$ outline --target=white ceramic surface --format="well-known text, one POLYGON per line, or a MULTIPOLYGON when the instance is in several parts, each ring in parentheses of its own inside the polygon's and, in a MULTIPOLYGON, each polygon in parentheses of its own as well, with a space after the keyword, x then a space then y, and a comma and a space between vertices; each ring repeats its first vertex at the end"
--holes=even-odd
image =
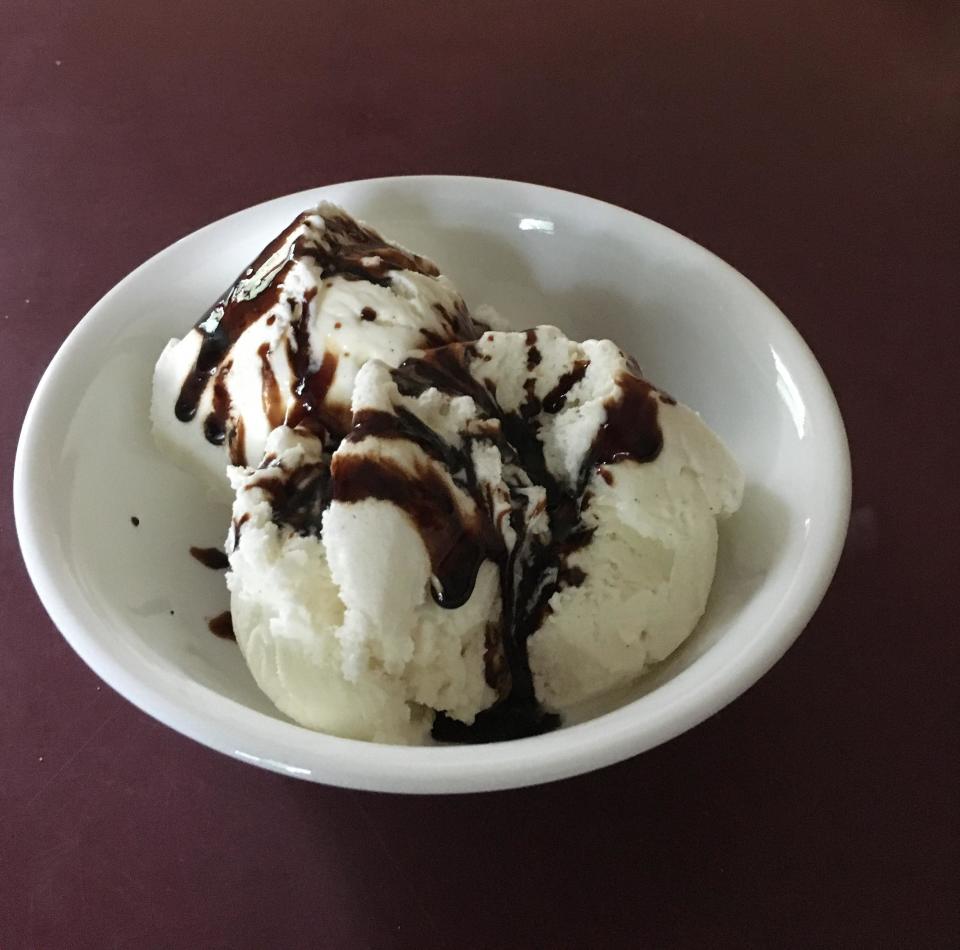
POLYGON ((50 616, 79 655, 109 684, 146 712, 186 735, 239 759, 297 777, 350 787, 407 792, 462 792, 535 784, 594 769, 651 748, 702 721, 751 685, 780 657, 809 620, 833 574, 846 531, 850 496, 849 458, 843 427, 832 393, 813 355, 778 309, 741 275, 700 247, 649 219, 583 196, 516 182, 433 176, 358 181, 291 195, 238 213, 188 236, 148 261, 105 296, 75 328, 48 368, 29 408, 18 449, 14 481, 17 530, 30 575, 50 616), (543 737, 477 747, 392 747, 330 737, 291 724, 259 693, 234 644, 211 637, 205 620, 229 606, 221 575, 199 566, 186 548, 221 544, 229 512, 210 505, 192 480, 158 455, 147 422, 152 365, 168 337, 182 335, 264 244, 303 208, 322 198, 334 200, 396 240, 436 259, 472 303, 491 302, 518 327, 553 322, 575 337, 609 336, 637 355, 648 377, 694 408, 723 436, 746 471, 744 508, 722 528, 719 567, 707 614, 687 644, 638 686, 616 698, 614 711, 583 710, 580 721, 543 737))

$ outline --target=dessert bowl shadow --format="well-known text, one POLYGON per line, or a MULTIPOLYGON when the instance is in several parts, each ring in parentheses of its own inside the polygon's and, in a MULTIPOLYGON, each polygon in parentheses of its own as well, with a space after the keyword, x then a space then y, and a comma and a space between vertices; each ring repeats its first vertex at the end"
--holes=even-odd
POLYGON ((745 278, 703 248, 646 218, 593 199, 540 186, 491 179, 427 176, 356 181, 291 195, 239 212, 190 235, 153 257, 109 292, 74 329, 43 375, 24 421, 13 475, 17 530, 28 572, 48 613, 73 648, 98 675, 139 708, 183 734, 236 758, 295 777, 346 787, 412 793, 453 793, 516 787, 550 781, 611 764, 668 740, 711 715, 754 683, 782 655, 810 619, 829 583, 843 546, 850 506, 850 462, 842 421, 829 385, 811 352, 782 313, 745 278), (301 210, 322 199, 334 201, 392 238, 435 259, 473 305, 490 302, 516 327, 554 323, 574 338, 609 337, 636 355, 648 378, 697 410, 725 441, 744 470, 747 485, 742 509, 721 527, 717 573, 705 616, 687 643, 635 685, 575 711, 561 729, 546 735, 489 745, 404 747, 342 739, 304 729, 283 717, 258 690, 234 643, 211 636, 207 622, 230 606, 222 575, 195 562, 188 548, 222 545, 230 515, 153 447, 148 418, 152 366, 167 340, 186 331, 261 248, 301 210))

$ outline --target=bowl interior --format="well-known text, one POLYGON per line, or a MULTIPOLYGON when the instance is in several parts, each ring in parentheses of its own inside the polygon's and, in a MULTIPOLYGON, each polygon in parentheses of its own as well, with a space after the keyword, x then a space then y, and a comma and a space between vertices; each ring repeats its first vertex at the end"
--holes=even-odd
POLYGON ((581 770, 645 748, 707 715, 744 688, 782 653, 817 603, 834 567, 848 507, 847 454, 835 405, 817 365, 791 327, 751 284, 706 251, 646 219, 583 197, 527 185, 478 179, 413 178, 352 183, 283 198, 239 213, 185 238, 142 266, 99 303, 64 345, 39 388, 21 439, 16 481, 18 527, 30 572, 49 611, 76 649, 105 679, 149 712, 221 750, 314 779, 371 787, 428 790, 523 784, 581 770), (437 260, 471 303, 490 302, 517 327, 552 322, 576 338, 610 337, 637 356, 648 377, 699 411, 727 443, 745 470, 747 485, 742 511, 722 526, 717 576, 706 615, 689 642, 635 687, 572 718, 587 724, 524 743, 545 757, 523 776, 503 749, 473 749, 474 780, 450 778, 458 760, 448 749, 393 750, 321 736, 288 723, 259 692, 233 643, 213 637, 205 621, 229 607, 222 576, 191 559, 188 547, 221 545, 230 513, 155 450, 147 421, 152 367, 168 338, 182 335, 258 250, 301 209, 321 197, 337 201, 396 240, 437 260), (580 730, 601 728, 605 720, 618 750, 591 755, 577 755, 570 740, 580 730), (424 768, 416 781, 389 772, 399 752, 418 757, 424 768))

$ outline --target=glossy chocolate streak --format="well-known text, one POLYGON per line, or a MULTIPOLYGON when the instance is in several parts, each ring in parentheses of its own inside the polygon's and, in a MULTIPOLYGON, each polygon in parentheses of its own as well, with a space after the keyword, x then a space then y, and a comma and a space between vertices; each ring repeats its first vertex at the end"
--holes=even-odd
POLYGON ((236 550, 236 549, 240 542, 240 532, 243 526, 250 518, 250 512, 246 512, 238 519, 233 519, 232 524, 233 533, 232 544, 232 550, 236 550))
POLYGON ((181 421, 189 421, 194 417, 210 376, 216 372, 244 331, 254 323, 278 301, 281 283, 289 268, 295 242, 291 242, 286 257, 278 261, 270 271, 263 273, 263 268, 283 248, 303 220, 302 214, 265 249, 238 280, 197 324, 196 329, 204 336, 192 370, 185 380, 175 407, 176 417, 181 421))
POLYGON ((232 365, 228 362, 219 369, 214 382, 212 398, 212 411, 204 421, 204 433, 207 440, 213 444, 219 445, 224 443, 226 436, 226 424, 230 407, 230 397, 226 386, 225 377, 229 372, 232 365))
POLYGON ((245 438, 245 425, 242 417, 238 417, 234 423, 229 427, 227 443, 228 445, 228 455, 232 464, 242 466, 246 464, 245 438))
POLYGON ((294 369, 295 381, 293 385, 294 404, 287 414, 286 424, 292 427, 311 422, 318 423, 338 437, 343 435, 347 428, 350 415, 348 408, 325 405, 326 396, 335 375, 338 363, 338 357, 330 351, 326 351, 318 368, 314 372, 303 366, 298 354, 304 354, 309 361, 309 349, 305 347, 297 351, 298 356, 294 361, 294 369))
POLYGON ((556 414, 564 407, 569 391, 582 380, 589 365, 589 360, 577 360, 570 371, 562 375, 557 384, 542 400, 543 410, 551 414, 556 414))
POLYGON ((422 466, 413 474, 389 459, 346 454, 336 457, 333 462, 332 500, 345 503, 357 502, 372 498, 390 502, 406 513, 415 525, 429 554, 433 573, 440 586, 434 590, 434 598, 440 606, 453 609, 462 606, 471 596, 481 564, 487 559, 496 560, 502 558, 500 540, 488 525, 479 510, 469 514, 464 512, 450 485, 433 466, 422 466))
POLYGON ((321 268, 321 275, 324 279, 339 275, 349 280, 365 281, 382 286, 389 286, 391 279, 391 270, 410 270, 430 276, 437 276, 437 270, 426 267, 422 260, 384 243, 379 239, 348 245, 333 245, 329 250, 316 246, 305 246, 300 249, 303 256, 313 258, 321 268))
POLYGON ((439 334, 425 328, 421 328, 419 332, 423 345, 421 348, 428 349, 439 347, 446 345, 449 341, 439 334))
POLYGON ((510 690, 510 672, 503 649, 503 639, 500 634, 500 623, 488 622, 485 629, 484 648, 484 658, 485 680, 490 687, 495 690, 498 696, 506 696, 510 690))
POLYGON ((607 418, 599 430, 587 459, 586 474, 598 465, 611 464, 628 458, 638 462, 651 462, 658 456, 663 446, 663 437, 658 421, 658 391, 643 379, 630 373, 622 373, 617 381, 623 392, 622 400, 607 406, 607 418))
POLYGON ((299 305, 292 303, 299 310, 292 332, 286 337, 286 352, 291 374, 291 394, 293 402, 286 412, 284 423, 291 427, 303 426, 323 438, 327 429, 331 429, 339 438, 349 424, 330 412, 330 407, 324 405, 324 401, 335 374, 339 359, 332 353, 326 351, 319 367, 313 369, 310 342, 309 305, 317 292, 316 288, 310 288, 299 305))
POLYGON ((586 574, 580 567, 565 567, 560 573, 559 579, 563 586, 568 587, 579 587, 586 579, 586 574))
POLYGON ((390 244, 374 229, 364 225, 347 216, 330 216, 325 219, 326 225, 324 236, 327 247, 315 245, 301 248, 302 255, 313 257, 322 268, 324 278, 340 275, 350 279, 364 280, 386 286, 390 283, 390 270, 410 271, 434 278, 440 276, 437 267, 427 259, 390 244))
POLYGON ((555 593, 567 586, 580 586, 587 577, 581 568, 567 566, 567 557, 588 545, 592 537, 593 529, 584 528, 581 523, 582 506, 571 499, 566 500, 552 512, 551 523, 553 534, 548 545, 534 545, 533 560, 521 587, 525 609, 521 619, 524 641, 540 627, 544 619, 551 610, 549 602, 555 593))
POLYGON ((536 424, 532 419, 542 411, 542 403, 535 393, 536 381, 535 377, 530 377, 525 382, 523 387, 527 395, 525 402, 519 408, 519 412, 522 418, 527 420, 531 420, 531 425, 536 424))
POLYGON ((466 454, 448 443, 415 415, 402 407, 397 407, 396 414, 374 410, 364 410, 355 415, 354 424, 346 440, 357 444, 368 437, 394 439, 405 439, 414 443, 429 456, 443 463, 454 477, 461 476, 460 483, 467 485, 466 476, 472 477, 472 469, 466 454))
POLYGON ((470 314, 463 299, 457 299, 454 308, 450 310, 440 303, 434 303, 434 308, 443 319, 447 327, 449 336, 441 339, 441 345, 449 342, 451 337, 456 340, 465 341, 475 340, 487 329, 486 325, 475 319, 470 314))
MULTIPOLYGON (((254 484, 269 496, 272 509, 272 520, 279 526, 289 526, 300 535, 321 537, 322 531, 322 514, 329 506, 331 499, 330 465, 323 461, 302 465, 290 474, 278 469, 262 468, 254 484)), ((235 528, 235 537, 239 539, 239 530, 246 515, 235 528)))
POLYGON ((427 351, 422 357, 407 358, 393 374, 401 395, 417 397, 431 387, 451 395, 469 395, 485 415, 496 418, 503 414, 489 389, 472 375, 468 368, 477 353, 475 345, 468 343, 450 345, 427 351))
POLYGON ((192 546, 189 549, 191 556, 205 566, 213 570, 223 570, 229 568, 229 561, 226 554, 220 548, 203 548, 192 546))
POLYGON ((283 424, 286 413, 286 407, 270 359, 270 346, 269 342, 264 342, 258 349, 261 365, 262 393, 262 404, 264 412, 271 430, 283 424))
POLYGON ((479 492, 470 454, 452 446, 411 412, 399 406, 395 414, 368 409, 357 414, 347 441, 358 443, 369 437, 406 440, 415 444, 429 457, 443 464, 455 486, 473 502, 476 510, 468 516, 445 480, 430 466, 411 476, 387 459, 370 460, 348 455, 336 458, 333 465, 333 500, 358 501, 368 497, 390 501, 405 511, 417 527, 430 556, 432 571, 440 586, 432 591, 435 601, 444 608, 457 608, 470 599, 482 561, 503 559, 502 539, 484 515, 485 503, 479 492), (383 469, 384 477, 378 483, 376 471, 383 469))

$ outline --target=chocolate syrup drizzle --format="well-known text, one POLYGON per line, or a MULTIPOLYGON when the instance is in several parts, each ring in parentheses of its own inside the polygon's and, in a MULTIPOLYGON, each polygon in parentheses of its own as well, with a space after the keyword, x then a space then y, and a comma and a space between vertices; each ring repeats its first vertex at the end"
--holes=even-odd
MULTIPOLYGON (((204 393, 213 378, 212 407, 202 426, 206 439, 217 446, 226 443, 232 464, 246 464, 242 418, 232 419, 230 394, 225 382, 232 368, 231 351, 243 333, 283 299, 285 279, 297 259, 311 258, 320 266, 323 281, 335 276, 389 287, 396 271, 412 272, 435 278, 440 275, 435 265, 426 259, 388 243, 378 232, 344 215, 326 215, 322 232, 309 220, 314 213, 305 211, 268 245, 240 277, 195 326, 203 337, 196 359, 181 388, 174 410, 179 421, 188 422, 196 416, 204 393)), ((349 407, 326 406, 325 398, 336 372, 337 356, 326 352, 318 367, 313 367, 309 339, 309 302, 316 293, 315 286, 306 292, 302 301, 287 296, 296 323, 286 348, 293 379, 291 386, 295 401, 288 424, 294 426, 304 424, 318 432, 324 429, 336 437, 343 437, 350 425, 349 407)), ((269 361, 269 346, 263 345, 258 351, 261 361, 264 409, 271 427, 282 424, 286 416, 286 404, 269 361)), ((452 311, 437 304, 453 339, 474 340, 483 330, 472 319, 461 300, 452 311)), ((359 316, 364 320, 376 320, 377 313, 366 306, 359 316)))
MULTIPOLYGON (((331 483, 329 459, 303 464, 290 473, 278 473, 278 477, 258 479, 257 486, 269 495, 272 509, 272 520, 279 526, 288 526, 301 535, 320 537, 322 528, 322 515, 331 502, 331 483)), ((247 517, 246 513, 234 527, 234 547, 239 541, 239 531, 247 517)))
MULTIPOLYGON (((480 382, 469 370, 478 353, 473 342, 489 328, 472 318, 461 300, 451 309, 435 304, 450 337, 424 331, 425 355, 406 360, 393 374, 401 394, 414 397, 433 387, 452 395, 470 395, 491 425, 466 438, 463 448, 453 447, 405 408, 392 413, 367 411, 351 417, 347 407, 330 406, 326 398, 337 369, 337 357, 327 351, 315 366, 309 342, 309 304, 317 289, 312 287, 301 300, 287 296, 294 326, 285 343, 294 401, 289 409, 271 365, 269 344, 259 347, 264 411, 270 426, 301 426, 322 437, 328 452, 324 459, 257 482, 270 495, 274 521, 305 535, 321 535, 323 513, 333 500, 349 504, 369 498, 391 501, 408 515, 423 539, 436 581, 432 596, 441 607, 454 609, 468 601, 484 560, 498 565, 503 606, 500 620, 488 625, 485 638, 485 673, 500 698, 469 726, 438 712, 432 734, 440 742, 486 742, 535 735, 557 727, 560 718, 543 710, 535 697, 526 644, 551 609, 548 602, 559 589, 584 583, 584 570, 567 564, 569 556, 589 543, 591 534, 582 517, 591 500, 586 485, 594 469, 610 484, 608 466, 625 459, 648 462, 659 454, 663 440, 657 420, 657 399, 671 401, 644 381, 634 360, 617 380, 623 397, 606 405, 607 414, 572 490, 550 475, 537 434, 539 414, 561 412, 572 389, 584 378, 590 362, 578 360, 542 400, 536 396, 534 376, 525 381, 527 399, 514 413, 502 410, 493 381, 480 382), (527 530, 525 482, 509 486, 512 505, 506 516, 518 539, 509 553, 472 465, 471 441, 494 441, 504 458, 545 489, 549 541, 527 530), (370 437, 410 440, 443 466, 422 465, 413 473, 382 457, 345 453, 330 461, 329 452, 345 437, 355 443, 370 437)), ((284 281, 297 258, 310 257, 320 266, 324 281, 334 276, 388 286, 397 270, 438 277, 432 262, 387 243, 378 233, 346 216, 327 215, 322 235, 313 228, 306 211, 279 235, 196 325, 203 341, 177 400, 174 413, 183 422, 192 420, 212 379, 212 405, 202 429, 213 444, 226 444, 233 464, 246 463, 242 419, 233 420, 226 379, 232 368, 231 351, 242 334, 284 298, 284 281)), ((542 360, 535 330, 526 331, 527 369, 532 373, 542 360)), ((228 612, 209 622, 217 636, 233 636, 228 612)), ((359 319, 375 321, 377 312, 364 307, 359 319)), ((233 545, 239 542, 243 518, 233 526, 233 545)))
MULTIPOLYGON (((557 591, 584 583, 585 571, 568 563, 570 556, 591 542, 592 531, 582 519, 592 499, 588 484, 594 470, 610 485, 613 477, 608 467, 628 458, 642 463, 656 458, 663 445, 658 419, 658 392, 631 366, 616 379, 620 394, 606 405, 606 414, 573 487, 561 483, 549 472, 538 433, 540 412, 558 412, 590 368, 587 360, 577 361, 542 401, 535 395, 535 378, 526 380, 527 400, 513 412, 505 411, 498 400, 496 384, 471 373, 471 364, 481 357, 474 342, 446 345, 407 359, 391 373, 401 395, 417 397, 432 387, 452 396, 470 395, 484 421, 458 446, 452 445, 403 405, 391 412, 366 410, 356 413, 344 441, 355 445, 369 438, 407 441, 419 447, 428 459, 411 471, 382 454, 342 452, 288 471, 277 469, 275 459, 264 458, 258 485, 270 495, 274 521, 305 535, 321 536, 323 513, 333 500, 347 504, 370 499, 386 500, 404 511, 416 527, 428 552, 435 581, 432 593, 437 604, 450 610, 464 605, 472 595, 481 565, 489 560, 499 568, 502 615, 488 626, 485 638, 485 676, 500 698, 469 726, 438 712, 431 733, 437 741, 479 743, 535 735, 556 728, 560 717, 543 710, 536 698, 526 643, 551 611, 550 600, 557 591), (518 540, 508 552, 501 524, 495 524, 492 503, 474 470, 472 446, 480 440, 495 443, 507 465, 523 472, 507 485, 512 505, 505 515, 518 540), (546 537, 527 528, 528 485, 543 486, 547 501, 533 516, 545 511, 549 527, 546 537)), ((299 393, 307 421, 315 417, 314 405, 329 371, 320 366, 299 393)), ((527 334, 528 353, 537 346, 534 331, 527 334)), ((239 540, 240 524, 234 526, 234 546, 239 540)))
MULTIPOLYGON (((347 453, 333 459, 332 499, 349 502, 372 498, 391 501, 407 513, 424 539, 439 586, 433 597, 443 607, 458 607, 470 598, 481 563, 489 559, 499 566, 503 609, 500 621, 487 629, 486 678, 501 698, 469 726, 438 712, 431 732, 436 740, 454 742, 489 742, 538 734, 556 727, 560 718, 544 711, 536 700, 526 643, 550 611, 549 600, 560 588, 581 585, 587 577, 581 568, 567 565, 568 557, 589 543, 593 530, 584 526, 582 516, 591 499, 586 487, 592 470, 625 459, 652 461, 662 448, 655 389, 631 371, 618 378, 623 397, 607 406, 607 417, 591 447, 574 490, 561 485, 548 471, 534 417, 539 411, 560 412, 570 391, 585 376, 589 361, 577 361, 540 403, 529 380, 527 404, 515 412, 505 412, 496 399, 496 385, 480 382, 469 370, 478 350, 471 344, 452 344, 407 360, 392 374, 401 394, 415 397, 432 387, 454 396, 470 395, 483 415, 500 424, 468 438, 464 449, 454 448, 402 406, 395 414, 371 411, 358 413, 347 439, 355 443, 369 437, 410 440, 451 473, 449 483, 430 465, 412 474, 385 460, 347 453), (518 539, 509 554, 492 519, 492 506, 480 488, 471 460, 470 443, 478 438, 496 442, 505 460, 516 464, 546 490, 549 542, 527 532, 525 516, 527 501, 521 485, 510 486, 513 504, 508 517, 518 539), (454 493, 457 488, 473 500, 474 511, 466 516, 454 493)), ((527 345, 533 349, 537 340, 528 334, 527 345)))

